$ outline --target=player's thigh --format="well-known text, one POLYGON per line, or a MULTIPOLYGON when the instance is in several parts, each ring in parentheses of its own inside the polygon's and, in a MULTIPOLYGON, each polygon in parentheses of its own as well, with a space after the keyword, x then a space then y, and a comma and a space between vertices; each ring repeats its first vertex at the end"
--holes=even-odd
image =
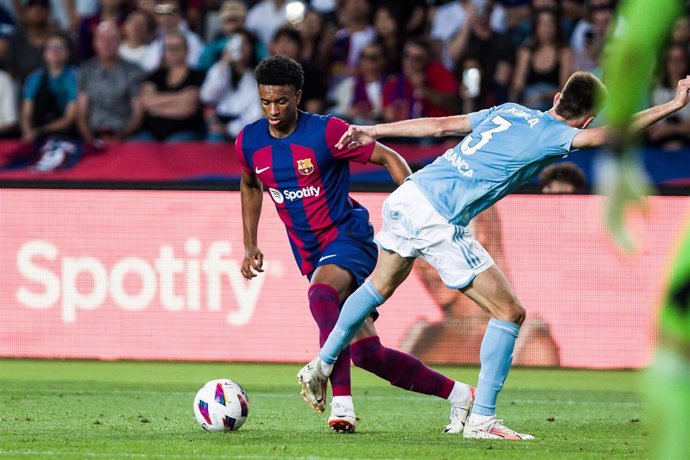
POLYGON ((390 297, 397 288, 408 276, 411 271, 414 264, 414 258, 403 257, 395 252, 383 249, 379 253, 377 264, 370 278, 370 281, 382 297, 386 299, 390 297))
POLYGON ((416 239, 416 243, 423 259, 429 263, 438 273, 446 286, 451 289, 463 289, 470 285, 475 278, 495 263, 489 254, 476 240, 473 234, 465 227, 449 223, 441 215, 435 215, 427 224, 416 239))
POLYGON ((335 289, 338 293, 341 302, 343 301, 353 292, 357 285, 353 274, 347 269, 335 264, 326 264, 318 267, 311 278, 311 284, 325 284, 335 289))
POLYGON ((501 320, 512 322, 520 324, 524 321, 525 314, 524 309, 511 286, 502 272, 499 267, 494 264, 483 272, 477 274, 469 285, 461 290, 461 291, 494 317, 501 320))
POLYGON ((364 241, 344 237, 331 242, 322 252, 317 267, 310 278, 311 283, 322 283, 330 285, 339 293, 341 302, 345 300, 356 288, 364 282, 374 269, 377 259, 377 251, 376 246, 372 239, 364 241))

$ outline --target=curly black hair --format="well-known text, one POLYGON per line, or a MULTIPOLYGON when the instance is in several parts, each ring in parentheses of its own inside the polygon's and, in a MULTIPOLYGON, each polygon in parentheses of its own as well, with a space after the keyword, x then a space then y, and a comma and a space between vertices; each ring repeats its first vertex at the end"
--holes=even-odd
POLYGON ((260 62, 254 71, 255 79, 259 85, 274 85, 278 86, 287 85, 294 87, 296 91, 301 90, 304 82, 304 73, 301 65, 294 60, 284 56, 279 55, 265 58, 260 62))

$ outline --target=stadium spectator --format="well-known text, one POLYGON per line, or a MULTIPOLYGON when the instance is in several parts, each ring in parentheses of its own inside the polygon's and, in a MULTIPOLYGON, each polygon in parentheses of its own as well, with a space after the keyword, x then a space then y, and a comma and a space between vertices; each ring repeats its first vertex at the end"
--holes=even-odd
POLYGON ((187 62, 190 67, 196 68, 205 45, 199 36, 194 32, 190 30, 181 13, 178 0, 158 0, 154 8, 154 13, 158 27, 158 32, 156 37, 152 43, 157 54, 156 62, 161 63, 163 59, 165 39, 166 35, 170 33, 181 33, 186 39, 188 48, 187 57, 187 62))
POLYGON ((127 9, 123 0, 99 0, 99 9, 93 14, 81 19, 78 29, 77 38, 77 55, 80 62, 87 60, 94 56, 94 37, 96 28, 103 22, 114 22, 119 26, 123 25, 127 17, 127 9))
POLYGON ((427 28, 427 0, 385 0, 382 4, 394 5, 397 10, 397 20, 401 27, 406 37, 424 34, 427 28))
POLYGON ((190 68, 186 62, 187 40, 180 32, 169 32, 165 38, 164 61, 162 67, 148 77, 142 85, 139 97, 144 113, 143 130, 130 139, 140 141, 183 142, 200 140, 204 139, 205 129, 200 98, 200 88, 204 80, 204 73, 190 68))
POLYGON ((287 20, 286 10, 287 0, 261 0, 251 7, 247 14, 246 28, 256 34, 259 39, 267 50, 271 40, 276 30, 285 24, 287 20))
POLYGON ((338 16, 342 25, 333 38, 333 42, 326 45, 330 52, 328 65, 329 83, 329 91, 333 90, 343 79, 354 72, 360 53, 364 46, 373 40, 375 35, 374 29, 370 22, 370 6, 368 0, 343 0, 338 9, 338 16))
POLYGON ((433 58, 431 42, 424 36, 409 38, 404 47, 401 73, 391 76, 384 85, 383 96, 383 120, 392 121, 429 116, 445 116, 455 114, 459 108, 458 89, 454 76, 437 60, 433 58))
POLYGON ((327 35, 333 36, 337 30, 333 24, 326 23, 320 13, 312 9, 307 9, 304 16, 303 20, 296 25, 297 30, 299 31, 302 37, 302 56, 299 62, 308 63, 313 67, 322 71, 327 68, 328 54, 329 50, 324 45, 324 37, 327 35))
POLYGON ((261 110, 260 103, 256 90, 256 81, 253 75, 253 70, 257 62, 255 55, 254 35, 249 31, 242 29, 229 39, 220 61, 213 65, 207 74, 200 92, 202 102, 210 106, 206 112, 207 140, 214 142, 220 142, 230 139, 235 139, 243 127, 261 117, 261 110))
POLYGON ((0 70, 0 138, 15 138, 19 136, 18 128, 17 103, 16 91, 14 83, 10 75, 3 70, 0 70))
POLYGON ((142 10, 154 15, 155 13, 154 11, 156 3, 156 0, 134 0, 135 8, 133 9, 138 10, 142 10))
POLYGON ((96 13, 99 7, 99 0, 64 0, 64 5, 66 24, 61 24, 61 26, 64 30, 68 30, 72 34, 76 34, 78 30, 82 18, 90 16, 96 13))
MULTIPOLYGON (((690 74, 690 57, 687 46, 679 44, 672 44, 665 52, 662 70, 659 82, 652 88, 651 99, 653 105, 658 105, 673 99, 675 95, 674 83, 690 74)), ((677 149, 690 146, 690 107, 687 106, 652 127, 646 132, 648 144, 668 149, 677 149)))
POLYGON ((690 16, 685 15, 678 18, 675 23, 672 32, 671 39, 671 43, 676 44, 680 44, 687 47, 690 43, 690 16))
POLYGON ((569 48, 563 42, 560 27, 560 22, 555 10, 545 9, 536 12, 534 22, 534 35, 527 40, 518 50, 517 60, 511 86, 510 99, 514 101, 519 101, 527 107, 539 110, 548 110, 552 105, 554 95, 565 83, 572 72, 572 54, 569 48))
POLYGON ((102 142, 119 141, 127 138, 139 129, 142 119, 141 105, 136 101, 144 74, 137 66, 120 59, 118 55, 118 49, 121 38, 117 24, 113 22, 103 22, 96 29, 94 39, 95 57, 81 65, 78 79, 77 126, 84 141, 99 146, 102 142))
POLYGON ((0 4, 0 64, 6 61, 7 50, 10 41, 17 31, 17 28, 14 19, 4 6, 0 4))
POLYGON ((509 39, 503 35, 498 34, 490 29, 490 19, 493 8, 493 1, 474 1, 467 4, 467 26, 462 28, 448 46, 448 54, 456 69, 464 75, 472 76, 472 82, 463 77, 463 84, 461 88, 466 100, 470 100, 472 105, 464 109, 471 110, 486 108, 507 101, 509 86, 515 60, 515 51, 509 39))
POLYGON ((550 165, 543 169, 539 176, 539 183, 543 193, 548 194, 580 194, 585 192, 586 182, 584 171, 572 162, 564 161, 550 165))
MULTIPOLYGON (((437 7, 431 19, 430 37, 440 45, 442 58, 445 64, 449 69, 453 69, 453 64, 448 55, 448 45, 452 40, 467 24, 467 9, 469 3, 480 4, 487 3, 483 0, 453 0, 437 7)), ((504 15, 502 8, 494 8, 491 13, 490 26, 494 31, 499 32, 502 30, 501 20, 504 15)), ((521 5, 521 8, 514 7, 514 12, 523 12, 523 10, 529 11, 528 5, 521 5)))
MULTIPOLYGON (((534 7, 535 0, 497 0, 496 4, 501 6, 503 10, 500 19, 495 11, 492 14, 492 26, 498 33, 505 33, 511 36, 513 32, 526 22, 530 22, 532 17, 531 8, 534 7), (498 25, 502 26, 499 28, 495 27, 498 25)), ((516 43, 517 44, 521 43, 522 39, 516 43)))
POLYGON ((383 88, 387 78, 386 69, 386 56, 384 46, 379 42, 372 42, 361 51, 357 74, 347 78, 336 87, 334 94, 336 105, 329 111, 337 116, 358 124, 372 124, 383 119, 383 88))
MULTIPOLYGON (((299 109, 314 113, 323 113, 326 107, 326 95, 327 89, 325 79, 323 75, 309 63, 301 63, 304 74, 304 85, 300 102, 298 106, 299 109)), ((286 56, 300 63, 301 56, 302 38, 298 31, 289 26, 284 26, 277 30, 270 44, 270 54, 286 56)))
MULTIPOLYGON (((600 10, 614 10, 617 0, 584 0, 584 14, 574 26, 573 30, 570 36, 570 48, 575 53, 583 51, 586 45, 586 36, 587 32, 593 31, 593 13, 594 13, 600 10)), ((599 27, 604 26, 603 22, 599 22, 599 27)), ((599 35, 601 35, 602 30, 599 30, 599 35)))
POLYGON ((200 38, 204 25, 204 18, 205 0, 185 0, 179 4, 184 19, 184 23, 187 25, 188 29, 196 33, 200 38))
POLYGON ((570 37, 576 22, 581 20, 584 10, 582 6, 578 7, 573 1, 567 2, 561 2, 554 0, 532 0, 530 8, 528 9, 529 15, 520 22, 518 26, 508 31, 507 35, 516 47, 522 46, 529 38, 534 36, 535 32, 535 17, 537 13, 543 10, 552 10, 557 15, 561 38, 565 43, 569 43, 570 37))
MULTIPOLYGON (((229 37, 231 37, 239 30, 244 28, 247 11, 244 3, 238 0, 226 0, 220 7, 219 14, 222 26, 222 35, 209 43, 205 46, 198 63, 197 69, 206 71, 221 58, 229 37)), ((263 54, 264 48, 257 41, 257 53, 263 54)))
POLYGON ((77 70, 69 64, 71 49, 71 41, 67 35, 62 33, 54 33, 49 37, 44 49, 44 66, 30 74, 26 81, 22 95, 21 122, 22 139, 26 141, 33 141, 39 138, 45 138, 52 135, 75 136, 77 86, 77 70))
POLYGON ((43 64, 43 50, 48 38, 55 30, 50 21, 50 12, 48 0, 28 0, 22 7, 20 16, 22 20, 21 27, 17 28, 16 32, 9 42, 6 57, 6 70, 22 85, 27 76, 43 64))
POLYGON ((375 36, 374 40, 380 43, 384 46, 387 66, 385 72, 389 74, 398 74, 401 70, 402 52, 404 44, 404 30, 400 25, 395 5, 387 3, 380 6, 375 10, 373 23, 375 31, 375 36))
POLYGON ((156 23, 153 15, 145 10, 135 10, 130 13, 122 26, 123 38, 118 51, 120 57, 124 60, 138 66, 143 70, 147 72, 151 72, 159 66, 157 60, 158 56, 154 46, 151 42, 156 30, 156 23))
POLYGON ((605 40, 613 21, 614 11, 614 7, 609 1, 603 0, 594 0, 599 3, 592 2, 589 9, 587 22, 581 21, 573 32, 571 39, 571 48, 573 51, 573 69, 576 71, 596 71, 599 66, 599 61, 605 40))
POLYGON ((339 0, 312 0, 309 2, 312 9, 319 14, 323 16, 334 16, 336 12, 337 8, 337 4, 339 0))

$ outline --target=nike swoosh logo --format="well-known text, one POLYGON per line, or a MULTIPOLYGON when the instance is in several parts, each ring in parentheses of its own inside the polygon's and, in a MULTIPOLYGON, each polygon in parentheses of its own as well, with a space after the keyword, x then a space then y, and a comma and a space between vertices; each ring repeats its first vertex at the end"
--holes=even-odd
POLYGON ((261 169, 260 169, 257 167, 255 167, 255 170, 256 174, 260 174, 265 171, 271 168, 269 166, 261 169))
POLYGON ((337 254, 334 254, 330 255, 324 256, 320 258, 319 262, 321 262, 330 258, 337 256, 337 254))

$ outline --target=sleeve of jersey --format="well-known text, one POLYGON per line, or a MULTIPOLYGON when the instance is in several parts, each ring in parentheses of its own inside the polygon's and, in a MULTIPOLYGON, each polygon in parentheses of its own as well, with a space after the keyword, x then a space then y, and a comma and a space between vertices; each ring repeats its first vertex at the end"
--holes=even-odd
POLYGON ((547 129, 542 137, 541 146, 546 156, 557 155, 565 156, 571 151, 573 139, 580 131, 579 129, 570 127, 566 125, 555 125, 552 129, 547 129))
POLYGON ((372 154, 375 147, 375 143, 354 148, 345 147, 339 150, 335 148, 335 145, 347 130, 349 125, 344 121, 336 117, 330 117, 327 123, 326 130, 326 142, 334 158, 358 162, 363 164, 368 162, 372 154))
POLYGON ((468 118, 472 128, 476 128, 478 125, 492 114, 494 113, 497 107, 493 107, 491 108, 485 109, 475 112, 469 113, 468 118))
POLYGON ((252 174, 252 168, 248 164, 243 151, 242 145, 244 134, 244 129, 239 134, 235 141, 235 150, 240 166, 244 172, 248 174, 252 174))

